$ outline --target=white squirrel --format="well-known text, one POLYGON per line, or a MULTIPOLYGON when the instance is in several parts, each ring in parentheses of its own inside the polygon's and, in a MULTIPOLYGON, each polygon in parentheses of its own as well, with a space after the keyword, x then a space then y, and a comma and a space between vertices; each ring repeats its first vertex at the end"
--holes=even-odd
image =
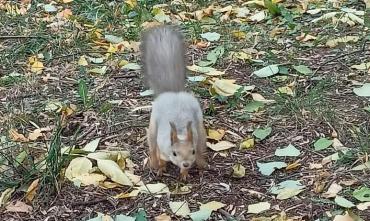
POLYGON ((203 170, 207 164, 204 157, 206 150, 206 132, 204 127, 202 110, 198 100, 190 93, 186 91, 185 87, 186 75, 185 46, 183 38, 179 31, 176 31, 173 27, 162 25, 150 29, 142 35, 141 51, 145 81, 154 92, 156 97, 153 103, 148 132, 149 158, 149 164, 151 168, 157 170, 158 175, 162 175, 166 168, 166 163, 170 161, 180 168, 180 178, 186 180, 188 175, 188 171, 194 163, 203 170))

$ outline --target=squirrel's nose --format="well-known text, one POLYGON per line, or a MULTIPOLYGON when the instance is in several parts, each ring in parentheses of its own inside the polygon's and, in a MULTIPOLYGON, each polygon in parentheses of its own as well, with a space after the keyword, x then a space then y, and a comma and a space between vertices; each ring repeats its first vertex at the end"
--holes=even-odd
POLYGON ((188 167, 191 165, 187 162, 184 162, 183 165, 183 167, 187 168, 188 167))

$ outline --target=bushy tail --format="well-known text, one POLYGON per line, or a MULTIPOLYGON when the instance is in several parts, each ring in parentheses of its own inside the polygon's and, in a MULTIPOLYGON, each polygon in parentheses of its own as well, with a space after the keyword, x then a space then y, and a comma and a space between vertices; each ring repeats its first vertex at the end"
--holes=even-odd
POLYGON ((147 84, 154 92, 157 95, 164 92, 177 92, 185 90, 186 71, 185 52, 185 47, 182 35, 172 27, 168 26, 157 26, 147 31, 142 35, 141 50, 142 61, 144 69, 144 76, 147 84))

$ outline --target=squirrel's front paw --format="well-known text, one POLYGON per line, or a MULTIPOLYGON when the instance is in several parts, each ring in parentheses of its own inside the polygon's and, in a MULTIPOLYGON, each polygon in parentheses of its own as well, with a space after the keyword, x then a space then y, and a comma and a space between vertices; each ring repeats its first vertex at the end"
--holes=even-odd
POLYGON ((189 176, 188 171, 189 170, 182 170, 180 171, 180 175, 179 179, 182 181, 186 181, 189 176))

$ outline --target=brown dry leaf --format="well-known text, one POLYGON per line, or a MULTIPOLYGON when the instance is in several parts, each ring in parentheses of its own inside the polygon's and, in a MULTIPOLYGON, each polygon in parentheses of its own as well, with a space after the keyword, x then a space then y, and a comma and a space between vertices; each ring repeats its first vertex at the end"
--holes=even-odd
POLYGON ((315 36, 303 33, 301 33, 301 35, 296 37, 296 40, 300 41, 305 42, 312 40, 315 40, 316 38, 315 36))
POLYGON ((6 212, 15 212, 24 213, 28 213, 32 212, 32 207, 23 202, 19 201, 14 202, 16 203, 12 203, 6 206, 6 212))
POLYGON ((155 221, 171 221, 171 217, 165 213, 164 213, 160 215, 155 217, 155 221))
POLYGON ((43 135, 40 128, 39 128, 37 129, 36 129, 28 135, 28 139, 32 141, 38 140, 36 139, 40 137, 42 136, 43 136, 43 135))
POLYGON ((300 160, 298 160, 296 161, 295 162, 288 165, 285 169, 286 170, 290 170, 295 169, 301 166, 300 162, 299 164, 300 160))
POLYGON ((68 19, 71 15, 72 17, 72 13, 71 9, 64 9, 64 10, 58 13, 57 16, 57 17, 61 18, 65 18, 68 19))
POLYGON ((32 201, 34 198, 37 192, 39 181, 39 179, 37 179, 33 181, 30 185, 27 190, 26 195, 27 202, 32 202, 32 201))
POLYGON ((139 189, 133 189, 135 190, 130 191, 132 192, 126 193, 127 192, 118 194, 115 196, 114 197, 114 198, 119 199, 129 198, 139 196, 137 195, 141 192, 140 191, 139 189))
POLYGON ((323 197, 328 198, 332 198, 336 197, 338 193, 342 190, 342 187, 339 185, 335 183, 332 183, 329 188, 327 192, 323 193, 323 197))
POLYGON ((20 134, 14 129, 10 129, 9 131, 9 135, 11 140, 17 142, 27 142, 30 140, 23 135, 24 134, 20 134))

